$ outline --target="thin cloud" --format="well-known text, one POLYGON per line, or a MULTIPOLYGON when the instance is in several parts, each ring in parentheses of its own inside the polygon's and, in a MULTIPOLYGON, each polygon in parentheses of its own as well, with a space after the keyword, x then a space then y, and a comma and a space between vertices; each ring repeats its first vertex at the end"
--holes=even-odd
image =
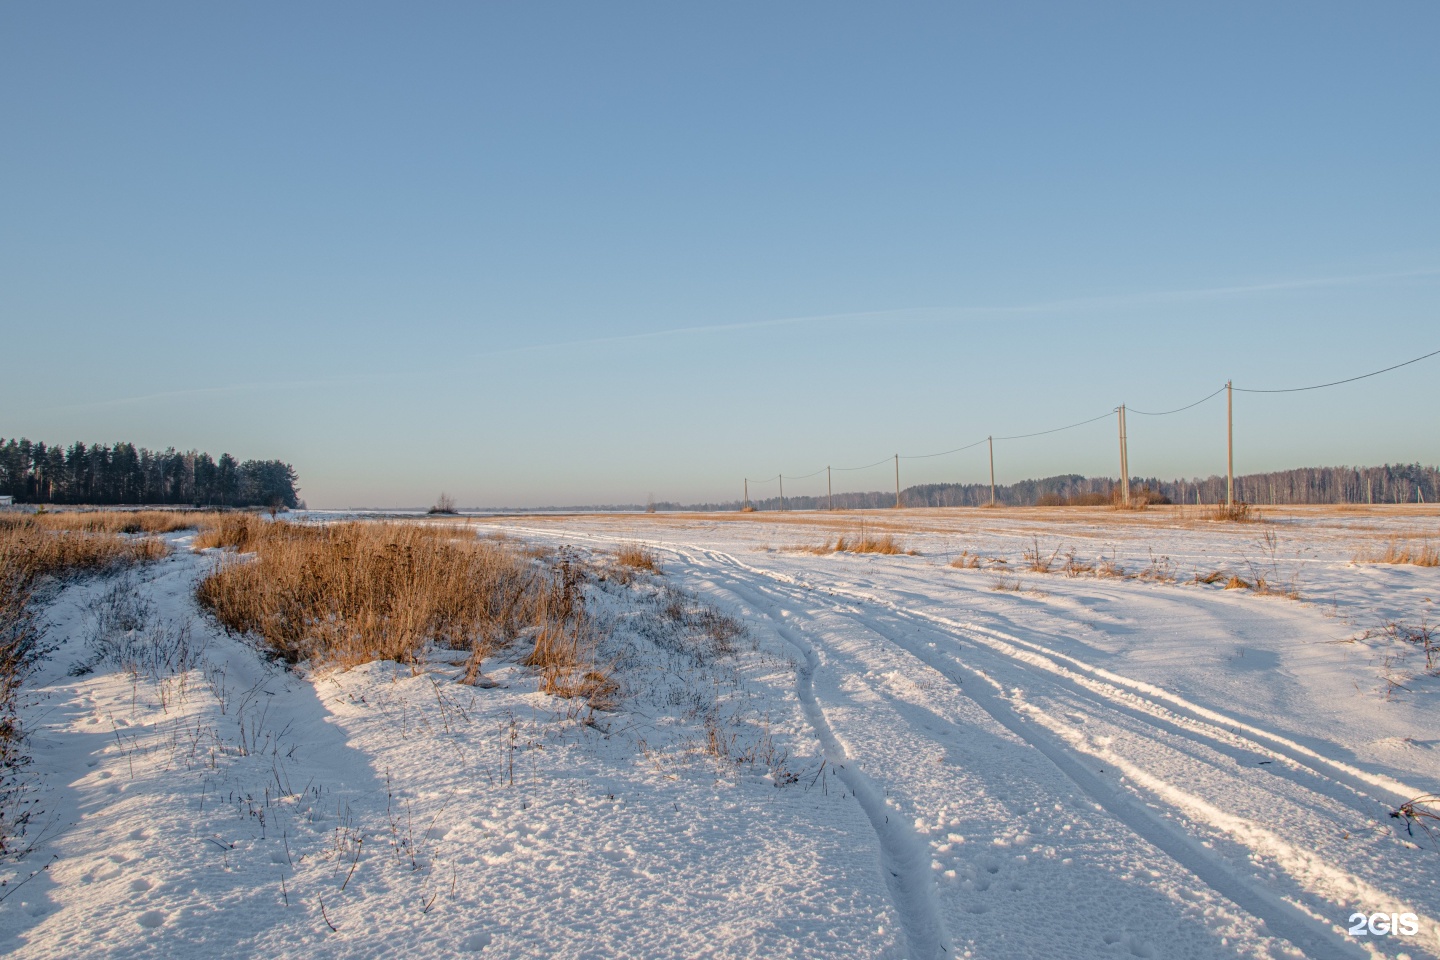
MULTIPOLYGON (((1052 313, 1057 311, 1111 308, 1152 303, 1169 303, 1306 289, 1353 285, 1391 280, 1440 277, 1440 267, 1414 270, 1269 281, 1260 283, 1139 292, 1048 300, 1024 304, 945 307, 922 307, 799 316, 671 328, 625 334, 536 343, 469 354, 460 359, 475 360, 597 346, 823 323, 850 323, 876 320, 930 322, 985 316, 1052 313)), ((84 410, 252 391, 373 383, 434 374, 432 368, 421 371, 375 373, 336 378, 260 382, 192 388, 37 408, 41 412, 84 410)))

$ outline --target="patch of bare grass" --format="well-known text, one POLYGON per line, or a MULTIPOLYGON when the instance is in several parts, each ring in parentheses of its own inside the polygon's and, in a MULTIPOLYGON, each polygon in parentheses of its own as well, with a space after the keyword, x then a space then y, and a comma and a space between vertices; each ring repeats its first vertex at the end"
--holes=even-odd
POLYGON ((224 523, 211 532, 212 542, 255 554, 252 558, 228 555, 198 584, 197 598, 228 630, 257 637, 275 656, 287 662, 349 667, 381 659, 416 665, 432 647, 469 651, 463 680, 479 682, 483 662, 490 654, 523 638, 533 645, 522 661, 540 673, 542 691, 559 696, 609 696, 603 670, 594 662, 596 639, 584 603, 585 568, 577 559, 560 553, 539 561, 504 542, 455 537, 451 529, 410 524, 357 522, 309 526, 255 519, 253 523, 224 523))
POLYGON ((616 561, 620 566, 639 571, 643 571, 655 574, 661 574, 662 570, 658 556, 654 550, 642 544, 623 544, 616 552, 616 561))
POLYGON ((28 520, 42 529, 53 531, 72 531, 92 533, 127 534, 161 534, 196 528, 210 524, 226 514, 218 511, 184 510, 63 510, 0 517, 0 523, 28 520))
POLYGON ((1237 501, 1231 504, 1219 503, 1203 508, 1200 512, 1200 519, 1218 522, 1247 523, 1263 522, 1263 518, 1260 512, 1254 508, 1252 504, 1241 501, 1237 501))
POLYGON ((1424 567, 1440 567, 1440 550, 1427 538, 1416 540, 1413 536, 1409 537, 1397 535, 1389 538, 1383 549, 1369 548, 1357 551, 1352 558, 1353 562, 1382 564, 1409 565, 1424 567))
POLYGON ((867 532, 863 530, 857 534, 837 536, 834 541, 827 540, 816 546, 802 547, 804 551, 820 555, 843 552, 860 554, 865 553, 885 555, 918 555, 918 551, 907 548, 905 544, 892 534, 877 534, 873 532, 867 532))

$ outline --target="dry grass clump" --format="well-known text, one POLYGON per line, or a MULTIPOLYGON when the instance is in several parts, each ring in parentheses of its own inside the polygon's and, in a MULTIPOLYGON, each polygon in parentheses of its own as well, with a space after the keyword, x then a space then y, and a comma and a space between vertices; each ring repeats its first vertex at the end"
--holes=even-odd
POLYGON ((197 597, 227 629, 259 638, 276 656, 288 662, 349 667, 380 659, 416 664, 432 646, 470 651, 463 680, 478 683, 483 662, 494 651, 524 637, 534 644, 522 662, 540 671, 542 691, 556 695, 593 697, 592 705, 614 692, 594 662, 595 638, 583 601, 584 568, 565 554, 538 562, 505 542, 456 537, 450 529, 405 524, 352 522, 313 527, 258 519, 248 523, 228 521, 211 531, 206 542, 254 553, 254 558, 226 556, 197 587, 197 597))
POLYGON ((1032 538, 1032 547, 1021 552, 1026 566, 1030 571, 1040 573, 1050 573, 1061 548, 1057 546, 1053 552, 1047 557, 1038 544, 1038 538, 1032 538))
POLYGON ((980 569, 982 564, 979 554, 971 554, 967 551, 962 551, 960 555, 951 560, 949 566, 959 569, 980 569))
POLYGON ((1426 538, 1417 543, 1412 540, 1397 535, 1389 538, 1384 550, 1366 549, 1357 552, 1352 559, 1355 563, 1372 563, 1410 565, 1425 567, 1440 567, 1440 550, 1426 538))
POLYGON ((1243 523, 1262 522, 1262 515, 1249 503, 1236 500, 1233 504, 1219 503, 1204 508, 1200 513, 1200 519, 1213 521, 1243 523))
POLYGON ((221 514, 203 527, 194 539, 193 546, 198 549, 221 547, 232 547, 241 552, 248 552, 253 542, 257 541, 264 532, 266 521, 258 515, 249 513, 221 514))
POLYGON ((73 574, 107 572, 136 564, 158 560, 168 555, 170 547, 161 540, 150 537, 128 539, 113 533, 93 533, 62 529, 50 529, 33 515, 0 516, 0 577, 19 575, 31 581, 42 576, 65 577, 73 574))
POLYGON ((857 534, 837 536, 833 542, 827 540, 818 545, 801 548, 806 552, 822 555, 840 552, 857 553, 868 553, 886 555, 919 555, 918 551, 906 547, 904 543, 891 534, 878 534, 867 532, 863 529, 857 534))
POLYGON ((624 544, 616 552, 616 561, 620 566, 634 570, 658 574, 662 573, 658 556, 655 551, 641 544, 624 544))

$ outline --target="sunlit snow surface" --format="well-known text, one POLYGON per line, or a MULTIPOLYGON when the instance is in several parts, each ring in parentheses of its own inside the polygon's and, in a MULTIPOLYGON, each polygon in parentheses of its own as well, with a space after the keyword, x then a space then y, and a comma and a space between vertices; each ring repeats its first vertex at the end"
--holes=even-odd
POLYGON ((575 704, 538 694, 528 670, 502 657, 486 665, 496 688, 466 688, 443 656, 419 672, 389 663, 315 675, 286 672, 212 627, 193 607, 193 583, 214 562, 177 537, 175 557, 139 575, 157 618, 190 623, 203 663, 163 684, 101 664, 90 675, 69 675, 88 655, 94 600, 112 581, 72 584, 49 603, 50 639, 61 644, 32 686, 24 717, 32 735, 33 853, 0 869, 0 950, 23 956, 941 957, 1416 957, 1440 955, 1440 838, 1388 815, 1409 799, 1440 790, 1440 683, 1403 629, 1434 625, 1440 568, 1352 563, 1394 533, 1440 538, 1434 511, 1272 513, 1266 525, 1214 525, 1158 509, 1135 515, 1100 510, 867 513, 867 531, 895 532, 919 556, 815 555, 793 549, 859 530, 858 516, 507 518, 462 527, 602 553, 623 542, 646 541, 659 551, 667 580, 743 620, 748 633, 727 663, 688 666, 628 633, 631 607, 614 584, 593 589, 628 696, 620 710, 587 720, 575 704), (1347 934, 1352 913, 1416 913, 1415 937, 1347 934), (764 747, 771 764, 718 760, 704 749, 707 709, 735 739, 734 753, 764 747), (1215 570, 1299 592, 1299 600, 1190 582, 1215 570), (1132 578, 1063 573, 1068 553, 1076 570, 1106 558, 1132 578), (1056 557, 1051 574, 1026 571, 1023 553, 1056 557), (963 550, 988 568, 951 568, 963 550))

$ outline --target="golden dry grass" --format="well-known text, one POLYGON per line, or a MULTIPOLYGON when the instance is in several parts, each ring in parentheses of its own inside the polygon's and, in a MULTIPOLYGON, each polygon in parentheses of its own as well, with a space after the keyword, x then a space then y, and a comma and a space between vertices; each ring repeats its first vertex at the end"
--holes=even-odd
POLYGON ((1410 565, 1425 567, 1440 567, 1440 550, 1426 538, 1403 537, 1397 535, 1389 538, 1383 550, 1371 547, 1358 550, 1352 560, 1357 563, 1366 563, 1410 565))
POLYGON ((837 536, 833 542, 828 540, 817 545, 801 548, 805 551, 819 555, 841 552, 891 555, 916 554, 916 551, 908 550, 903 543, 891 534, 879 534, 862 532, 848 537, 844 535, 837 536))
POLYGON ((484 660, 493 652, 525 637, 533 646, 521 661, 540 672, 542 690, 560 696, 586 696, 598 707, 614 694, 606 669, 595 664, 596 636, 583 604, 584 569, 575 558, 559 555, 540 561, 504 541, 457 536, 454 527, 394 523, 356 522, 311 526, 231 516, 204 535, 204 545, 232 547, 255 556, 227 555, 197 587, 198 600, 229 630, 255 636, 286 662, 347 667, 381 659, 416 664, 431 646, 468 651, 465 680, 476 682, 484 660))
POLYGON ((26 520, 43 529, 55 531, 74 531, 94 533, 159 534, 200 527, 214 523, 227 514, 216 511, 178 510, 62 510, 39 513, 0 515, 0 526, 26 520))
POLYGON ((0 521, 0 579, 18 576, 31 580, 41 576, 67 576, 72 574, 102 572, 160 559, 169 554, 168 545, 154 537, 126 538, 112 532, 90 532, 51 528, 32 515, 6 515, 0 521))
POLYGON ((616 562, 624 567, 658 574, 662 572, 658 557, 654 550, 641 544, 625 544, 616 549, 616 562))

